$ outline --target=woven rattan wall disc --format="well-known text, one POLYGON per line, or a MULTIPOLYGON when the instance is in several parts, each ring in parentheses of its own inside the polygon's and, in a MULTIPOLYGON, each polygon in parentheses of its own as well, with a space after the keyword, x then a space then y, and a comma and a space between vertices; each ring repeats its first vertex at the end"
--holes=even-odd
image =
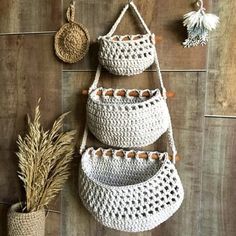
POLYGON ((55 50, 56 55, 63 61, 69 63, 74 63, 80 60, 85 56, 87 52, 89 47, 89 43, 90 39, 89 34, 86 28, 82 25, 74 21, 75 10, 74 1, 69 7, 67 11, 67 18, 69 23, 64 24, 55 35, 55 40, 54 44, 55 50))

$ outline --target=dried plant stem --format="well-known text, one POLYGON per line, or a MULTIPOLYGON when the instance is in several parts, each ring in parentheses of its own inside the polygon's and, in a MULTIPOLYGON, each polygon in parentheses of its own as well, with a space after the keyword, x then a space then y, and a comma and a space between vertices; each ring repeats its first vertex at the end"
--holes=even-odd
POLYGON ((32 122, 28 115, 28 122, 29 130, 27 135, 23 138, 20 135, 17 142, 19 148, 17 155, 19 159, 19 177, 23 182, 26 195, 26 211, 30 212, 38 210, 46 206, 57 194, 62 188, 69 175, 69 168, 72 157, 73 156, 75 131, 71 131, 63 133, 59 133, 63 125, 63 121, 67 113, 60 116, 54 123, 51 129, 45 132, 41 126, 40 121, 40 115, 39 106, 37 106, 35 110, 35 116, 32 122))

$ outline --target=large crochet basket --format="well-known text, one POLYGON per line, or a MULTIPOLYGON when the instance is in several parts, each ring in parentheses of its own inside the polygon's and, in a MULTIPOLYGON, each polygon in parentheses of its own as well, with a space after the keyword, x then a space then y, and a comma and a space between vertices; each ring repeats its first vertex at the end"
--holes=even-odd
POLYGON ((99 222, 108 227, 122 231, 135 232, 150 230, 165 221, 177 211, 183 200, 184 196, 184 192, 180 178, 174 165, 168 158, 167 153, 147 152, 148 158, 144 159, 137 156, 141 153, 134 151, 114 150, 108 149, 108 150, 88 148, 84 153, 82 157, 79 176, 79 191, 81 199, 84 205, 89 211, 99 222), (153 159, 152 155, 158 155, 159 159, 153 159), (135 157, 128 157, 130 153, 135 157), (112 152, 111 156, 106 153, 112 152), (99 151, 102 155, 98 156, 99 151))
POLYGON ((99 50, 99 62, 110 72, 117 75, 128 75, 128 76, 142 73, 146 69, 151 66, 154 62, 155 52, 155 35, 151 33, 141 16, 133 2, 127 4, 111 29, 109 33, 104 36, 99 37, 99 41, 100 45, 99 50), (117 27, 130 5, 136 14, 138 18, 145 30, 146 34, 132 35, 113 35, 117 27))

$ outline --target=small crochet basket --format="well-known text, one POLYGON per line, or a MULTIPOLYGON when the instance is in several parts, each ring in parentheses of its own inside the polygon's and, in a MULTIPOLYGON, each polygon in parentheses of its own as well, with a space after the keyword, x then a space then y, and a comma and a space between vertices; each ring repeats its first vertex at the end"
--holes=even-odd
POLYGON ((149 230, 157 226, 165 221, 175 213, 181 205, 184 197, 184 192, 182 184, 177 171, 174 165, 168 158, 168 153, 130 151, 106 149, 100 149, 89 148, 83 153, 80 167, 79 176, 79 191, 80 197, 84 205, 88 210, 99 222, 108 227, 122 231, 135 232, 139 232, 149 230), (138 156, 141 154, 146 154, 148 158, 142 158, 138 156), (153 156, 159 156, 154 159, 153 156), (100 151, 101 155, 97 155, 100 151), (111 155, 108 154, 110 151, 111 155))
MULTIPOLYGON (((148 90, 128 89, 106 89, 101 87, 97 88, 101 71, 101 67, 99 64, 95 77, 95 79, 89 90, 89 94, 87 104, 87 126, 91 132, 98 140, 107 145, 120 148, 135 148, 147 146, 155 142, 163 134, 167 132, 169 138, 169 142, 174 156, 176 153, 170 116, 166 101, 166 90, 164 86, 157 56, 155 52, 155 60, 157 68, 157 74, 159 78, 161 89, 148 90), (137 93, 137 96, 129 96, 133 92, 137 93), (125 96, 119 96, 120 92, 125 94, 125 96), (109 91, 113 94, 111 96, 107 95, 109 91), (144 96, 145 93, 150 95, 148 96, 144 96)), ((84 137, 82 144, 85 145, 87 137, 86 131, 84 137)))
POLYGON ((98 37, 100 45, 99 50, 99 61, 103 67, 113 74, 120 75, 126 75, 128 76, 142 73, 146 69, 151 66, 154 62, 155 52, 155 35, 151 33, 140 14, 135 4, 131 1, 130 3, 125 6, 120 15, 111 29, 107 35, 98 37), (116 29, 124 15, 129 7, 132 7, 143 27, 146 33, 147 34, 131 35, 113 35, 116 29))

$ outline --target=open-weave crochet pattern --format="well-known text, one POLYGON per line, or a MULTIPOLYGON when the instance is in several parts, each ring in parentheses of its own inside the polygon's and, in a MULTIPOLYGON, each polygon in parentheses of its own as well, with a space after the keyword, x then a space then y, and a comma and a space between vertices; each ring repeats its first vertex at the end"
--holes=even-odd
POLYGON ((82 59, 86 54, 89 48, 89 44, 90 38, 88 31, 83 25, 74 21, 75 11, 74 1, 69 7, 67 11, 67 17, 68 23, 64 24, 59 30, 56 34, 55 37, 54 46, 56 55, 63 61, 69 63, 73 63, 78 61, 82 59))
POLYGON ((11 207, 8 213, 8 236, 44 236, 45 234, 45 210, 43 209, 39 210, 39 211, 27 213, 23 213, 19 212, 21 204, 17 203, 12 206, 11 207))
POLYGON ((137 232, 149 230, 159 225, 173 215, 179 209, 184 197, 184 192, 180 178, 175 167, 171 161, 169 161, 167 153, 149 152, 145 153, 149 155, 147 159, 142 159, 136 156, 141 152, 134 151, 114 150, 112 156, 107 156, 107 151, 111 151, 110 149, 106 150, 89 148, 84 153, 82 157, 80 169, 79 193, 83 203, 90 212, 99 222, 108 227, 122 231, 137 232), (127 157, 131 152, 136 154, 134 158, 127 157), (158 154, 159 158, 155 160, 152 157, 153 154, 158 154), (102 156, 97 156, 97 151, 102 151, 102 156), (116 155, 122 151, 123 157, 116 155))
POLYGON ((89 130, 93 133, 95 137, 103 143, 115 147, 130 148, 147 146, 155 142, 162 134, 166 132, 170 125, 170 118, 168 108, 165 99, 163 98, 159 89, 151 90, 142 90, 110 89, 98 88, 93 90, 88 99, 87 106, 87 119, 89 130), (132 97, 128 95, 133 91, 137 92, 140 95, 137 97, 132 97), (105 95, 108 90, 112 90, 115 95, 111 96, 105 95), (125 91, 126 95, 124 97, 116 95, 120 91, 125 91), (151 96, 147 98, 142 95, 147 91, 151 96), (103 95, 97 95, 98 90, 101 90, 103 95))
POLYGON ((125 6, 120 15, 111 29, 108 34, 99 37, 99 41, 100 45, 99 50, 99 62, 110 72, 117 75, 125 75, 129 76, 141 73, 146 69, 151 66, 154 62, 155 52, 155 35, 151 33, 141 16, 133 1, 125 6), (127 10, 130 6, 132 7, 143 27, 146 33, 142 35, 113 35, 116 29, 124 15, 127 10))

